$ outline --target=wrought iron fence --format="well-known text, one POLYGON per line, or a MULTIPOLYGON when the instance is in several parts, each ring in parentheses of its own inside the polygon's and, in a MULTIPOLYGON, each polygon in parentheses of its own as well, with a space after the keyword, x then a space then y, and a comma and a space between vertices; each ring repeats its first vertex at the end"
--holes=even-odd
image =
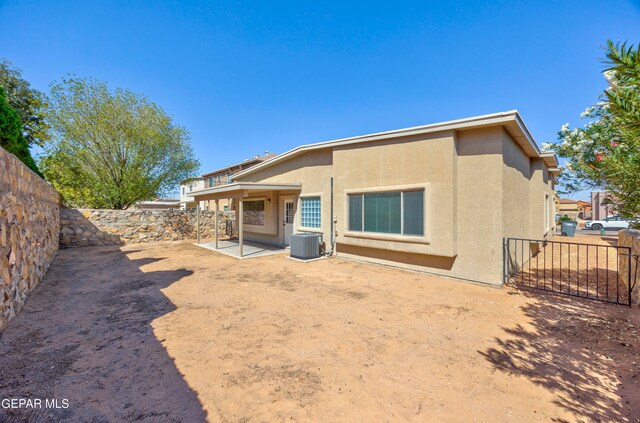
POLYGON ((503 271, 504 283, 580 297, 627 305, 631 305, 631 248, 625 247, 564 241, 538 240, 522 238, 505 238, 503 245, 503 271))

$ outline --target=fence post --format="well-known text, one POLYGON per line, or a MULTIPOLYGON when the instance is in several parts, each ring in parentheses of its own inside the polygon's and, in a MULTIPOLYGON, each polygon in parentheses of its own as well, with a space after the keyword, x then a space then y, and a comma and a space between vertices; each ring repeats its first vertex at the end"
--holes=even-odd
POLYGON ((618 232, 619 240, 618 245, 625 248, 625 254, 619 254, 620 273, 626 273, 625 278, 627 282, 628 292, 628 297, 629 305, 640 305, 640 290, 636 281, 638 270, 638 256, 640 253, 640 230, 627 229, 618 232))
POLYGON ((628 303, 630 307, 632 304, 632 289, 634 288, 631 283, 631 269, 632 253, 633 253, 631 249, 629 249, 627 258, 628 262, 628 303))
POLYGON ((507 274, 506 267, 506 249, 507 237, 503 238, 502 247, 503 266, 502 267, 502 282, 504 286, 506 283, 506 272, 507 274))
POLYGON ((196 216, 197 236, 197 244, 200 244, 200 208, 199 203, 198 201, 196 208, 196 216))

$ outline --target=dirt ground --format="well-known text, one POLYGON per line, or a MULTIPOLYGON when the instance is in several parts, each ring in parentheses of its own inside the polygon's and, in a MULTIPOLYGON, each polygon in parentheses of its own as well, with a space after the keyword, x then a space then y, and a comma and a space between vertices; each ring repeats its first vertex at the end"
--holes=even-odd
POLYGON ((401 270, 334 259, 303 264, 278 255, 241 261, 185 243, 159 243, 140 246, 80 248, 60 251, 47 276, 0 338, 0 397, 69 399, 67 409, 0 409, 0 421, 130 422, 367 421, 640 421, 640 309, 553 294, 492 288, 401 270))

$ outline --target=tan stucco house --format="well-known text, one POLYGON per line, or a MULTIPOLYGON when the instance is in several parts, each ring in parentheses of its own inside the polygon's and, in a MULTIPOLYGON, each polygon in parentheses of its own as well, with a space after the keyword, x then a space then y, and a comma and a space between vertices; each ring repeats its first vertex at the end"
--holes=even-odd
MULTIPOLYGON (((228 165, 223 168, 210 172, 204 174, 198 177, 188 179, 182 182, 180 186, 180 205, 181 209, 194 209, 199 206, 203 210, 209 210, 213 208, 210 200, 201 200, 198 204, 191 194, 195 191, 229 184, 233 182, 235 174, 272 158, 277 155, 266 151, 262 157, 258 153, 253 157, 242 162, 228 165)), ((236 206, 233 198, 218 199, 219 207, 223 210, 235 210, 236 206)))
POLYGON ((558 214, 562 215, 566 215, 573 219, 585 219, 591 217, 591 203, 586 201, 573 199, 563 198, 559 198, 557 202, 557 210, 558 214))
POLYGON ((558 162, 553 155, 541 152, 517 111, 505 112, 301 146, 235 174, 231 184, 203 189, 192 193, 196 199, 209 200, 236 198, 239 203, 242 239, 287 246, 293 232, 314 232, 322 234, 326 250, 340 257, 369 261, 491 284, 501 284, 503 237, 518 237, 542 239, 551 235, 554 229, 554 188, 558 162))

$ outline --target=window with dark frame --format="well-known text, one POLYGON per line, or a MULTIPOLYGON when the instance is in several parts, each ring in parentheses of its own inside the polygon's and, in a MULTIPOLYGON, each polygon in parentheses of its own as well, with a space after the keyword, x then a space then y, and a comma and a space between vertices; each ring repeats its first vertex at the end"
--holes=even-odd
POLYGON ((424 236, 424 190, 410 190, 405 191, 393 191, 377 193, 348 194, 348 231, 405 235, 412 236, 424 236))

